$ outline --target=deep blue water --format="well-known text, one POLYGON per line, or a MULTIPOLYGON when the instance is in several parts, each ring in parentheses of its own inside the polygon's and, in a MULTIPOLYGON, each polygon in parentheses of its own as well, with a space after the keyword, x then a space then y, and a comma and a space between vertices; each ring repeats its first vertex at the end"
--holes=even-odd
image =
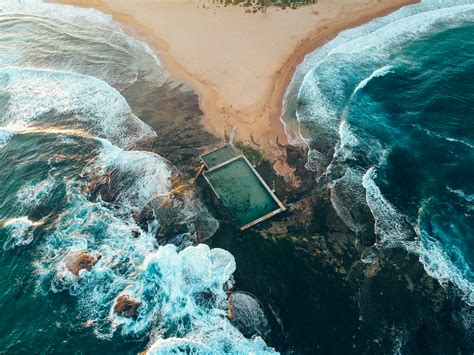
POLYGON ((310 166, 329 177, 332 201, 339 214, 354 231, 365 234, 364 225, 356 211, 367 205, 374 218, 377 243, 380 247, 402 245, 418 254, 428 272, 442 282, 454 284, 462 293, 466 302, 474 303, 474 83, 474 5, 467 2, 427 2, 400 10, 395 14, 358 29, 346 32, 307 58, 297 74, 287 97, 287 111, 295 110, 301 129, 301 135, 312 148, 309 161, 310 166))
MULTIPOLYGON (((226 320, 226 288, 232 287, 235 261, 231 253, 201 245, 193 247, 198 221, 205 218, 212 234, 216 222, 192 196, 180 201, 168 200, 176 170, 168 161, 153 153, 130 149, 145 146, 156 134, 135 115, 121 93, 138 79, 160 86, 167 77, 148 48, 128 38, 107 17, 93 11, 44 6, 40 1, 0 1, 0 273, 0 352, 76 352, 135 353, 150 348, 156 351, 271 351, 260 338, 247 339, 226 320), (176 245, 160 246, 154 234, 171 210, 188 231, 175 237, 176 245), (66 267, 68 258, 80 251, 103 256, 92 269, 74 276, 66 267), (124 294, 142 302, 136 319, 122 318, 111 311, 118 296, 124 294), (146 226, 138 225, 130 212, 152 206, 155 213, 146 226), (103 194, 91 192, 89 183, 102 182, 103 194)), ((287 107, 294 110, 301 126, 301 134, 311 147, 309 166, 328 176, 333 205, 346 224, 358 234, 366 231, 357 209, 369 208, 374 218, 378 247, 385 248, 400 244, 419 255, 429 273, 444 283, 450 282, 463 293, 466 302, 473 303, 473 205, 474 87, 471 80, 474 76, 474 5, 464 2, 431 1, 407 8, 363 27, 346 32, 307 58, 290 88, 287 107)))
POLYGON ((425 246, 429 248, 431 243, 439 243, 447 257, 469 283, 474 282, 474 104, 474 86, 471 79, 474 75, 474 25, 466 25, 425 36, 409 44, 390 59, 391 71, 384 76, 374 79, 354 98, 349 107, 348 120, 349 124, 359 127, 372 138, 382 142, 387 154, 377 167, 375 181, 384 196, 415 225, 425 246))

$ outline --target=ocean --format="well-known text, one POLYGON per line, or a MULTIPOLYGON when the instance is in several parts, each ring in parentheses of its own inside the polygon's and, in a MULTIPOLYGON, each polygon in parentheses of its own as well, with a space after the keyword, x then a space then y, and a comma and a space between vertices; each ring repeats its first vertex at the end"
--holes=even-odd
MULTIPOLYGON (((358 28, 344 31, 332 41, 309 55, 298 68, 286 95, 283 119, 287 128, 296 128, 296 133, 289 132, 293 141, 303 140, 310 148, 307 167, 317 172, 318 179, 327 178, 333 206, 342 220, 358 235, 369 233, 363 211, 368 210, 372 216, 377 248, 383 249, 401 246, 418 255, 427 272, 441 283, 458 291, 468 305, 474 304, 474 107, 474 55, 474 3, 470 1, 423 1, 358 28)), ((370 254, 364 262, 370 263, 370 254)))
MULTIPOLYGON (((96 11, 42 3, 38 1, 2 1, 0 5, 0 184, 0 273, 3 281, 0 286, 0 352, 28 353, 136 353, 148 349, 150 353, 179 351, 228 352, 273 351, 260 337, 246 338, 226 317, 228 295, 234 284, 235 259, 228 251, 198 243, 216 232, 218 223, 190 190, 180 187, 178 169, 166 159, 151 151, 158 134, 138 117, 122 94, 131 96, 131 87, 143 82, 150 91, 162 89, 169 78, 148 46, 126 36, 110 17, 96 11), (131 318, 114 310, 121 296, 139 302, 139 308, 131 318), (155 236, 161 234, 166 241, 159 241, 155 236)), ((239 300, 258 313, 260 306, 248 296, 236 296, 234 300, 239 300)))
POLYGON ((369 278, 357 279, 354 259, 370 268, 374 250, 405 249, 419 259, 427 273, 457 295, 469 310, 474 302, 473 247, 474 103, 474 4, 470 1, 425 1, 341 34, 314 52, 298 67, 285 98, 284 122, 290 142, 304 141, 309 147, 307 168, 318 182, 317 192, 329 190, 331 209, 314 190, 288 209, 315 219, 301 222, 294 214, 275 221, 275 228, 250 231, 242 238, 228 220, 202 203, 203 197, 182 183, 181 174, 204 147, 217 141, 202 130, 196 95, 168 76, 148 46, 127 36, 111 17, 94 10, 44 3, 40 0, 0 1, 0 277, 0 353, 135 353, 139 352, 258 353, 280 350, 301 353, 332 353, 365 352, 369 349, 398 353, 400 349, 444 349, 464 345, 454 336, 472 328, 472 317, 450 313, 451 307, 436 308, 442 295, 425 277, 419 288, 391 290, 389 282, 418 272, 389 265, 371 289, 369 278), (364 317, 393 302, 395 311, 406 304, 394 302, 399 292, 407 298, 406 305, 426 311, 436 309, 441 317, 415 314, 411 323, 400 317, 386 325, 392 314, 371 325, 364 317), (376 241, 358 261, 360 249, 350 238, 375 234, 376 241), (132 317, 114 310, 124 297, 139 303, 132 317), (227 320, 229 298, 235 316, 241 316, 237 323, 227 320), (454 333, 438 342, 437 336, 453 329, 454 333), (373 296, 379 286, 386 294, 380 299, 373 296))

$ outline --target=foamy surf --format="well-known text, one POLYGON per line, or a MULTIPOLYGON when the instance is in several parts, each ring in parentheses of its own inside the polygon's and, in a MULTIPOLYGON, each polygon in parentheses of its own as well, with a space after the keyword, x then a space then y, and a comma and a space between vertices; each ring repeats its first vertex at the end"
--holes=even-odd
POLYGON ((20 130, 32 125, 43 126, 48 124, 69 129, 86 130, 93 135, 102 137, 121 147, 133 146, 157 135, 150 127, 134 116, 125 99, 114 89, 104 82, 96 78, 73 73, 56 71, 12 68, 0 68, 0 81, 7 83, 2 88, 2 94, 7 97, 7 106, 0 120, 2 126, 17 126, 20 130), (54 122, 54 114, 59 114, 62 122, 54 122))
POLYGON ((9 235, 8 239, 4 243, 3 247, 5 251, 6 250, 21 246, 29 245, 33 240, 33 234, 35 227, 39 224, 32 221, 27 217, 23 216, 22 217, 12 218, 7 220, 3 223, 2 227, 9 231, 9 235))
POLYGON ((117 319, 118 323, 125 322, 122 332, 139 332, 150 328, 149 323, 154 321, 159 324, 154 335, 155 339, 147 353, 158 354, 174 351, 231 353, 236 352, 268 352, 272 349, 267 347, 261 338, 247 339, 228 322, 226 316, 226 308, 227 296, 224 290, 232 287, 233 281, 232 275, 235 270, 235 261, 231 254, 221 249, 211 249, 204 245, 189 247, 179 252, 174 245, 160 247, 156 253, 148 255, 144 261, 138 278, 139 282, 125 290, 135 298, 147 302, 142 322, 133 325, 129 320, 117 319), (177 328, 176 333, 187 334, 182 337, 164 337, 169 328, 177 328))
MULTIPOLYGON (((336 38, 307 56, 298 68, 286 93, 282 118, 288 127, 296 127, 299 134, 294 140, 302 139, 309 147, 308 167, 329 177, 332 204, 341 219, 356 233, 361 233, 365 225, 359 213, 367 206, 374 219, 378 247, 404 246, 418 255, 427 272, 444 284, 453 284, 462 292, 465 301, 473 305, 474 281, 471 269, 472 262, 462 259, 470 252, 465 248, 462 252, 462 237, 469 244, 471 203, 465 200, 448 204, 443 198, 450 190, 439 188, 441 196, 429 213, 449 207, 457 218, 452 229, 444 219, 434 219, 418 228, 416 208, 408 203, 405 207, 395 206, 393 200, 400 202, 403 189, 390 198, 386 196, 390 187, 387 181, 387 174, 395 175, 394 170, 388 170, 395 156, 406 147, 413 150, 409 132, 390 123, 392 112, 386 114, 384 110, 390 97, 398 95, 398 91, 409 90, 413 87, 396 88, 396 82, 390 87, 381 89, 381 83, 397 80, 404 83, 418 75, 420 82, 434 78, 441 83, 444 68, 447 75, 455 75, 445 67, 434 69, 435 65, 426 68, 426 74, 410 73, 423 70, 422 61, 438 43, 433 47, 426 46, 419 54, 410 56, 409 50, 415 51, 414 45, 433 34, 453 31, 474 21, 474 4, 470 1, 423 1, 418 4, 405 7, 388 16, 376 19, 363 26, 340 33, 336 38), (450 230, 451 238, 445 235, 443 229, 450 230), (357 119, 357 112, 363 119, 357 119), (436 233, 436 239, 429 233, 436 233)), ((458 130, 456 120, 446 133, 439 127, 417 126, 418 132, 413 132, 414 140, 425 139, 427 147, 447 145, 441 152, 458 150, 468 158, 471 145, 469 136, 458 130)), ((406 99, 404 119, 416 121, 419 115, 431 107, 428 100, 430 92, 425 92, 426 105, 419 99, 420 107, 409 108, 409 94, 406 99)), ((433 98, 445 94, 442 86, 433 84, 433 98)), ((459 104, 469 101, 469 96, 463 97, 464 88, 458 90, 459 104)), ((450 48, 439 47, 438 58, 445 58, 450 48)), ((467 45, 458 52, 469 56, 467 45)), ((447 172, 444 178, 459 181, 447 172)), ((457 192, 469 195, 465 186, 457 192)), ((446 93, 446 101, 457 94, 446 93)), ((436 117, 437 113, 433 112, 430 117, 436 117)))
POLYGON ((6 128, 0 128, 0 148, 3 148, 8 142, 11 137, 12 135, 13 137, 14 132, 6 128))
MULTIPOLYGON (((336 132, 344 103, 347 99, 342 92, 344 88, 337 78, 341 73, 338 68, 344 66, 343 61, 350 63, 365 62, 369 61, 376 65, 382 63, 390 54, 391 48, 405 44, 419 35, 427 32, 438 23, 451 21, 451 27, 473 18, 474 5, 469 1, 436 1, 423 1, 419 4, 404 7, 390 15, 375 19, 363 26, 341 32, 336 38, 306 56, 303 62, 299 65, 285 94, 284 101, 284 108, 281 120, 289 127, 294 127, 294 117, 299 122, 311 121, 309 117, 318 117, 318 123, 332 134, 336 132), (313 102, 318 104, 307 106, 301 109, 301 102, 313 102)), ((373 78, 387 73, 390 69, 383 65, 379 69, 370 71, 369 66, 365 69, 358 67, 356 77, 361 75, 368 79, 362 79, 351 91, 364 86, 373 78)), ((292 139, 296 142, 301 139, 309 144, 312 138, 305 131, 301 123, 296 131, 301 135, 292 139)), ((291 138, 294 134, 290 131, 286 131, 287 135, 291 138)), ((353 73, 343 73, 349 76, 353 73)))
POLYGON ((135 83, 139 74, 146 76, 150 83, 157 87, 162 86, 168 77, 167 73, 162 69, 159 60, 147 44, 127 36, 123 32, 110 16, 93 9, 81 8, 44 2, 40 0, 18 1, 8 0, 0 3, 0 30, 4 35, 0 40, 0 67, 13 66, 27 68, 47 69, 88 75, 103 80, 119 91, 123 91, 135 83), (31 38, 34 43, 30 42, 31 33, 36 34, 31 38), (59 54, 57 48, 62 48, 59 54))
POLYGON ((33 1, 5 1, 0 4, 0 31, 5 34, 0 40, 0 156, 4 165, 0 178, 4 187, 0 215, 0 236, 6 236, 4 249, 11 252, 31 253, 37 282, 36 297, 57 299, 68 295, 76 305, 78 326, 90 327, 98 339, 149 342, 149 352, 193 351, 195 343, 212 352, 273 352, 261 338, 246 339, 226 318, 227 292, 233 287, 234 257, 226 251, 195 244, 216 232, 218 223, 193 195, 192 190, 175 191, 177 172, 170 162, 153 153, 137 150, 154 143, 156 133, 135 115, 121 93, 132 86, 140 73, 149 84, 149 90, 162 86, 168 77, 149 47, 126 36, 110 17, 97 11, 33 1), (135 314, 122 313, 118 304, 122 296, 135 305, 135 314), (164 239, 173 241, 176 245, 159 245, 158 234, 164 239), (173 228, 163 229, 166 224, 179 225, 175 233, 173 228), (35 40, 35 46, 24 38, 35 40))

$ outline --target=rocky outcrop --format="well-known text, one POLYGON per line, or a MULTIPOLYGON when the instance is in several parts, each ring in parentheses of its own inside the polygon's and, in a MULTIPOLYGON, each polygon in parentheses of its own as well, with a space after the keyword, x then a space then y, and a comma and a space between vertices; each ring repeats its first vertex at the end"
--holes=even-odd
POLYGON ((122 317, 136 319, 138 315, 138 309, 141 304, 141 302, 134 300, 127 295, 121 295, 117 297, 115 307, 114 305, 113 312, 122 317))
POLYGON ((99 255, 93 256, 88 254, 84 252, 77 252, 70 255, 66 257, 66 265, 67 269, 75 275, 78 276, 81 270, 86 270, 90 271, 95 264, 100 260, 101 256, 99 255))
POLYGON ((246 337, 250 338, 256 335, 260 336, 264 338, 269 335, 270 331, 269 325, 262 307, 260 303, 253 295, 241 291, 230 294, 227 303, 227 317, 236 328, 246 337))
MULTIPOLYGON (((224 248, 233 254, 239 267, 236 272, 236 288, 251 292, 262 302, 271 331, 268 343, 283 352, 310 353, 391 353, 398 349, 408 354, 429 353, 468 353, 473 347, 472 330, 473 309, 463 303, 453 288, 442 285, 426 273, 418 256, 401 247, 384 248, 377 245, 373 218, 370 210, 350 208, 351 216, 360 221, 356 232, 345 224, 332 204, 332 192, 323 176, 316 182, 316 173, 312 176, 297 175, 302 183, 299 189, 281 181, 268 161, 256 166, 266 181, 275 181, 276 194, 286 202, 288 211, 243 233, 235 230, 217 206, 215 210, 222 225, 210 242, 211 246, 224 248)), ((227 312, 228 320, 246 335, 258 333, 249 331, 255 320, 255 312, 248 312, 245 302, 241 307, 229 297, 227 312)), ((299 156, 289 161, 306 162, 305 156, 299 156)), ((298 174, 303 167, 293 166, 298 174)))

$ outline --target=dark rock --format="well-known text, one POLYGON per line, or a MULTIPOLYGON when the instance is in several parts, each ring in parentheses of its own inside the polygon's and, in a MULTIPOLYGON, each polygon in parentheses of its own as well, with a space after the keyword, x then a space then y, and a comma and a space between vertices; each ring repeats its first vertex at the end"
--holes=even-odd
POLYGON ((264 337, 268 336, 270 329, 262 307, 257 299, 253 296, 247 293, 241 292, 234 292, 229 296, 227 305, 228 305, 227 317, 236 328, 245 336, 249 338, 255 335, 258 335, 264 337))
POLYGON ((132 218, 136 221, 138 221, 140 217, 140 215, 139 211, 135 210, 134 209, 131 213, 132 218))
POLYGON ((204 129, 201 121, 203 114, 199 106, 199 97, 190 87, 169 77, 163 85, 158 87, 148 80, 138 80, 121 93, 130 105, 135 115, 153 128, 157 134, 153 150, 163 157, 169 160, 183 172, 192 175, 192 171, 187 171, 192 167, 192 163, 201 153, 203 148, 215 144, 219 140, 204 129))

